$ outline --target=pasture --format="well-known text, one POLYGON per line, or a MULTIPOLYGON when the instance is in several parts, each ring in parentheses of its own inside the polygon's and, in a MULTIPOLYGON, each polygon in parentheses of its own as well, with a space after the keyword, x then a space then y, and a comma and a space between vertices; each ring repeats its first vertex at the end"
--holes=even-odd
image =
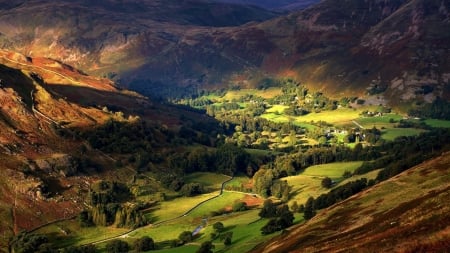
POLYGON ((185 182, 188 183, 199 183, 206 187, 209 190, 220 190, 223 182, 224 182, 230 179, 232 177, 228 176, 214 173, 206 172, 198 172, 194 173, 191 173, 184 177, 185 182))
POLYGON ((432 119, 429 119, 425 120, 425 122, 426 124, 432 127, 439 128, 450 128, 450 120, 444 120, 432 119))
POLYGON ((342 176, 345 171, 349 171, 352 172, 362 165, 363 161, 356 161, 354 162, 341 162, 325 164, 312 166, 305 169, 305 170, 301 175, 311 176, 318 177, 329 177, 333 179, 337 179, 342 178, 342 176))
POLYGON ((425 132, 426 131, 422 129, 410 128, 393 128, 389 129, 386 129, 382 131, 382 138, 386 140, 391 140, 391 141, 398 137, 403 136, 413 136, 418 135, 423 132, 425 132))

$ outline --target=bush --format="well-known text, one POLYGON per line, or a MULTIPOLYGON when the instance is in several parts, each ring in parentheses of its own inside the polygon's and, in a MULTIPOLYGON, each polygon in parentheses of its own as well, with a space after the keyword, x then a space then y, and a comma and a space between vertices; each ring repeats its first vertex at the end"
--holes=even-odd
POLYGON ((215 248, 215 247, 212 243, 211 241, 206 241, 202 243, 200 247, 196 252, 197 253, 210 253, 214 252, 211 250, 215 248))
POLYGON ((247 210, 247 204, 244 202, 238 201, 240 202, 235 202, 232 207, 232 210, 235 212, 243 211, 247 210))
POLYGON ((332 180, 328 177, 325 177, 321 182, 322 187, 327 188, 331 188, 332 184, 333 184, 332 180))
POLYGON ((119 240, 112 240, 106 244, 106 249, 108 253, 125 253, 129 251, 129 245, 125 241, 119 240))
POLYGON ((153 250, 155 249, 155 245, 153 239, 147 236, 144 236, 134 242, 134 248, 136 252, 142 252, 146 251, 153 250))
POLYGON ((183 244, 190 242, 193 240, 192 233, 191 231, 185 231, 181 233, 178 238, 183 244))
POLYGON ((214 230, 218 233, 221 233, 224 229, 225 228, 222 222, 217 222, 213 224, 213 226, 214 230))

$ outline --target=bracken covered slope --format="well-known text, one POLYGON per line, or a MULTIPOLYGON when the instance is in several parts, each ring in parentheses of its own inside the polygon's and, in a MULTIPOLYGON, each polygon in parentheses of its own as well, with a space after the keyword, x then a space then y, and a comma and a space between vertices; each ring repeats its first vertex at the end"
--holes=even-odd
POLYGON ((291 230, 254 250, 254 252, 450 252, 450 153, 443 153, 441 156, 423 163, 404 172, 386 181, 380 183, 359 194, 320 212, 317 216, 306 223, 291 230))
MULTIPOLYGON (((338 4, 333 0, 325 0, 302 11, 292 13, 259 23, 253 22, 237 26, 243 22, 230 23, 224 26, 219 19, 234 20, 226 15, 228 7, 192 2, 180 7, 173 2, 147 1, 134 1, 143 8, 122 8, 114 0, 95 4, 84 1, 42 1, 27 1, 20 5, 7 4, 0 12, 0 46, 18 51, 26 55, 44 55, 78 67, 92 74, 114 77, 124 85, 151 95, 176 87, 226 87, 232 84, 251 87, 264 77, 287 76, 295 77, 312 88, 337 96, 350 94, 363 95, 369 90, 386 91, 380 96, 393 104, 421 100, 430 102, 438 96, 445 98, 450 98, 450 30, 450 0, 345 0, 338 4)), ((270 16, 254 10, 258 14, 250 20, 262 20, 270 16)))
MULTIPOLYGON (((56 61, 45 58, 30 58, 14 52, 0 50, 0 225, 0 252, 6 251, 8 238, 19 231, 32 229, 51 221, 71 217, 79 212, 83 207, 82 193, 96 176, 87 172, 91 169, 88 165, 82 174, 78 171, 81 160, 78 158, 84 141, 61 135, 62 130, 67 134, 74 128, 92 129, 111 119, 119 121, 129 121, 134 119, 133 109, 141 109, 153 105, 147 99, 134 93, 116 89, 112 82, 106 79, 90 77, 71 67, 56 61), (102 109, 107 106, 123 110, 121 114, 102 109), (132 115, 131 119, 126 117, 132 115)), ((99 150, 89 149, 84 153, 99 164, 110 166, 114 163, 99 150)))

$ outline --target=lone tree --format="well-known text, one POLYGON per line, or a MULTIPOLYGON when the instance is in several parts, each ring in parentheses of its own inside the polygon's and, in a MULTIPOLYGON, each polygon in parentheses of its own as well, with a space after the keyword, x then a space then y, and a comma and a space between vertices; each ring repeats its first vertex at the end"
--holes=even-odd
POLYGON ((215 247, 213 243, 210 241, 206 241, 202 243, 200 247, 196 252, 197 253, 213 253, 213 251, 212 251, 215 247))
POLYGON ((268 199, 264 201, 263 207, 259 213, 259 216, 262 218, 269 218, 274 217, 276 216, 276 212, 277 210, 275 204, 271 201, 273 200, 268 199))
POLYGON ((218 233, 221 233, 224 229, 225 228, 222 222, 217 222, 213 224, 213 226, 214 230, 218 233))
POLYGON ((106 244, 106 249, 108 253, 125 253, 129 251, 129 245, 125 241, 119 240, 112 240, 106 244))
POLYGON ((305 220, 308 220, 315 216, 316 213, 314 207, 314 199, 313 197, 309 197, 305 205, 304 212, 304 216, 305 220))
POLYGON ((333 184, 332 180, 328 177, 324 177, 326 178, 322 179, 321 184, 324 188, 331 188, 332 184, 333 184))
POLYGON ((232 241, 233 232, 231 231, 224 233, 221 239, 222 239, 225 246, 231 245, 232 241))
POLYGON ((191 231, 185 231, 181 233, 178 238, 183 244, 190 242, 193 240, 192 233, 191 231))
POLYGON ((154 240, 151 238, 147 236, 143 236, 135 241, 134 244, 134 248, 136 252, 143 252, 151 250, 154 250, 155 248, 154 240))

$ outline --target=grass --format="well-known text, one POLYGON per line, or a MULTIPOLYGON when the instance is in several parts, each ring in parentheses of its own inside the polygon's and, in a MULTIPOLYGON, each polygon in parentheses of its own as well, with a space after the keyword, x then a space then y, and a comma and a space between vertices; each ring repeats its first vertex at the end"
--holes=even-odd
POLYGON ((269 99, 279 95, 282 94, 281 89, 276 87, 272 87, 266 90, 248 89, 232 90, 227 92, 223 98, 220 98, 224 101, 231 101, 234 99, 238 99, 247 95, 252 95, 264 98, 265 99, 269 99))
POLYGON ((199 217, 208 216, 210 215, 212 211, 217 211, 223 209, 227 207, 232 207, 233 203, 245 197, 245 194, 241 193, 231 192, 224 192, 222 195, 216 198, 201 205, 188 215, 188 216, 193 217, 199 217))
POLYGON ((171 219, 182 215, 194 206, 201 202, 213 197, 220 193, 217 191, 212 193, 204 194, 192 197, 184 197, 173 199, 175 200, 161 202, 158 209, 151 213, 151 215, 157 218, 157 221, 161 221, 171 219))
POLYGON ((357 109, 345 108, 341 108, 336 110, 330 111, 325 111, 318 113, 312 113, 302 116, 296 117, 296 122, 311 122, 324 121, 329 123, 340 124, 344 124, 352 120, 356 119, 360 117, 359 115, 361 111, 362 110, 357 109))
POLYGON ((225 184, 225 189, 234 188, 239 188, 242 186, 240 185, 245 185, 249 183, 250 180, 251 179, 246 176, 236 176, 230 181, 225 184))
POLYGON ((273 106, 265 111, 268 113, 273 113, 277 114, 275 113, 281 114, 285 111, 284 110, 288 108, 288 106, 284 105, 273 105, 273 106))
POLYGON ((59 248, 63 248, 72 245, 82 245, 106 238, 117 236, 131 230, 127 228, 103 227, 99 226, 97 227, 93 227, 81 228, 76 220, 72 220, 70 221, 65 221, 54 224, 46 226, 34 232, 37 234, 47 234, 52 242, 55 242, 55 246, 59 248), (63 235, 60 228, 64 228, 65 231, 69 231, 69 235, 63 235))
POLYGON ((398 137, 403 136, 413 136, 418 135, 426 130, 411 128, 392 128, 390 129, 386 129, 382 131, 382 138, 386 140, 393 140, 398 137))
POLYGON ((401 115, 395 114, 385 114, 385 115, 378 117, 361 117, 355 120, 356 121, 365 128, 371 128, 375 126, 375 127, 379 129, 382 127, 388 128, 392 128, 393 127, 395 123, 390 123, 391 119, 397 122, 403 118, 401 115))
POLYGON ((432 127, 439 128, 450 128, 450 121, 448 120, 429 119, 428 119, 424 121, 426 124, 432 127))
MULTIPOLYGON (((297 201, 298 204, 304 204, 308 198, 312 196, 312 197, 316 198, 320 195, 329 191, 329 189, 323 188, 321 184, 323 177, 327 176, 339 182, 342 178, 343 173, 347 170, 352 172, 362 164, 362 161, 356 161, 358 162, 353 162, 333 163, 308 167, 304 172, 296 176, 293 176, 282 178, 282 180, 286 180, 292 188, 291 193, 291 198, 290 202, 297 201)), ((355 177, 351 180, 356 180, 355 177)))
POLYGON ((288 122, 289 120, 289 118, 287 116, 276 113, 267 113, 267 112, 260 116, 260 117, 277 123, 281 123, 288 122))
POLYGON ((225 175, 207 172, 198 172, 187 175, 184 179, 186 183, 199 183, 205 186, 209 189, 220 190, 221 188, 222 183, 230 179, 230 177, 225 175))
POLYGON ((332 163, 312 166, 307 168, 302 174, 308 176, 325 177, 327 176, 333 179, 337 179, 341 178, 344 172, 348 171, 352 172, 362 165, 363 161, 356 161, 354 162, 346 162, 332 163))

